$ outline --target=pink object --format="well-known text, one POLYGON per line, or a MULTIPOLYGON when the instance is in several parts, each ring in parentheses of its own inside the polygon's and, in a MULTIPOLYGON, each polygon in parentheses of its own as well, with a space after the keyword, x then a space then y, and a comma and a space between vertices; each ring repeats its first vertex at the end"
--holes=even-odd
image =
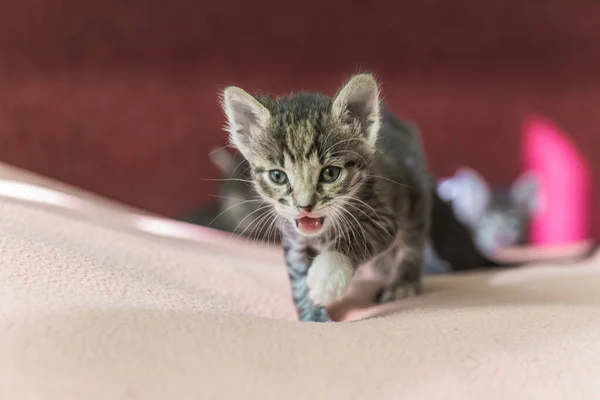
POLYGON ((569 243, 585 239, 589 236, 590 226, 590 194, 591 187, 590 170, 586 160, 566 134, 553 124, 548 121, 536 116, 530 116, 524 123, 524 141, 523 152, 525 169, 534 173, 540 178, 540 192, 539 209, 533 219, 530 235, 531 242, 535 245, 552 245, 569 243))

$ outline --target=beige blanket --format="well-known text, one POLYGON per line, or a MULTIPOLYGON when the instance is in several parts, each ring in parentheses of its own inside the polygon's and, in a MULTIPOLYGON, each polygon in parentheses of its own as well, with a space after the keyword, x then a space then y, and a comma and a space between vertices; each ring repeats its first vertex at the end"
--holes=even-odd
MULTIPOLYGON (((281 252, 197 228, 124 211, 119 206, 59 185, 62 191, 76 193, 78 197, 67 197, 0 180, 0 289, 0 400, 139 399, 290 399, 600 399, 600 258, 569 266, 553 267, 549 264, 517 270, 426 279, 425 295, 383 307, 349 312, 348 308, 365 305, 364 295, 370 288, 368 273, 356 283, 348 298, 330 309, 337 318, 356 321, 316 324, 295 322, 281 252), (28 197, 47 205, 30 203, 28 197)), ((32 180, 32 176, 11 175, 19 180, 32 180)))

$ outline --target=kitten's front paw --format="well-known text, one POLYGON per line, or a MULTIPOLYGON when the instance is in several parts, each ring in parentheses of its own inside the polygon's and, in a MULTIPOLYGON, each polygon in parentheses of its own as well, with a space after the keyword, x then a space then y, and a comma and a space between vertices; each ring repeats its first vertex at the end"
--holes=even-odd
POLYGON ((400 282, 397 284, 386 287, 379 291, 376 295, 374 299, 375 303, 383 303, 390 302, 402 299, 419 295, 421 292, 421 286, 419 282, 410 281, 412 282, 400 282))
POLYGON ((341 297, 353 276, 354 268, 349 259, 344 255, 340 253, 327 251, 318 255, 314 260, 308 271, 306 283, 309 289, 309 296, 313 303, 324 306, 341 297))

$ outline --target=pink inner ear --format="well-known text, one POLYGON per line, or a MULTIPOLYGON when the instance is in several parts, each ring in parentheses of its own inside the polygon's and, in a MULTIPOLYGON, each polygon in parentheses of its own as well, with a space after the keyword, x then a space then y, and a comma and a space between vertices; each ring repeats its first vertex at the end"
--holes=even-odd
POLYGON ((563 244, 583 240, 589 237, 590 227, 590 170, 586 160, 566 134, 553 124, 537 116, 529 116, 524 123, 524 140, 523 153, 525 170, 534 172, 540 178, 540 199, 537 214, 533 216, 530 238, 532 244, 541 245, 554 244, 563 244))

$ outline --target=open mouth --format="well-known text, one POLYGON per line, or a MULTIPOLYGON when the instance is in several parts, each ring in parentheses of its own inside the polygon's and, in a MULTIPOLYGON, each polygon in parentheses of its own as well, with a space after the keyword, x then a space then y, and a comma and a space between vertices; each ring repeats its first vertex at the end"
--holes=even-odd
POLYGON ((302 233, 307 234, 313 234, 319 231, 323 225, 324 217, 316 218, 307 217, 303 217, 295 220, 296 226, 302 233))

